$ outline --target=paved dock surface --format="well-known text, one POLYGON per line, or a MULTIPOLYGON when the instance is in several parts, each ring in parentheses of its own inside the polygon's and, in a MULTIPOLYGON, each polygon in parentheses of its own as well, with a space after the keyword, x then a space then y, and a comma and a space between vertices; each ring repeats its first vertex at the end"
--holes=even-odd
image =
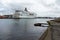
POLYGON ((51 29, 52 33, 52 40, 60 40, 60 23, 55 21, 49 21, 51 26, 49 27, 52 27, 52 31, 51 29))
POLYGON ((53 40, 60 40, 60 26, 54 26, 53 29, 53 40))

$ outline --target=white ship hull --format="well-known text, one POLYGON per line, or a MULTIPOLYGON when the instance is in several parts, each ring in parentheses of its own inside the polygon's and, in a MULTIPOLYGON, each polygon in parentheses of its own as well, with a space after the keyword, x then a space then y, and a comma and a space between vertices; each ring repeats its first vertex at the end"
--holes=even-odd
POLYGON ((20 10, 16 10, 13 16, 13 18, 35 18, 36 16, 36 14, 34 13, 30 13, 32 12, 27 11, 26 7, 24 11, 20 10))
POLYGON ((35 18, 35 16, 19 16, 19 18, 35 18))

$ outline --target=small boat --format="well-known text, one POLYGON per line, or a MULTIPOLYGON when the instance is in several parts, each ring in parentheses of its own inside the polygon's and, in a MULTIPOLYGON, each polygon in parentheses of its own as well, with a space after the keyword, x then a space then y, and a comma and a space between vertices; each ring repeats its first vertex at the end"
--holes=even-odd
POLYGON ((46 27, 49 25, 46 23, 35 23, 34 26, 46 27))

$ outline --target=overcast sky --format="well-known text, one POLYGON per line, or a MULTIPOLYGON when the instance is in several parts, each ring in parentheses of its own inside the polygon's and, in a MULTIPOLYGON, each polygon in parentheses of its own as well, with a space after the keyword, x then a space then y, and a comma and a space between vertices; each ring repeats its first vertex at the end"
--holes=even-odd
MULTIPOLYGON (((29 11, 35 12, 38 16, 60 16, 60 0, 0 0, 0 11, 15 10, 16 9, 22 9, 22 10, 26 7, 27 7, 29 11)), ((4 14, 4 13, 3 12, 3 14, 4 14)))

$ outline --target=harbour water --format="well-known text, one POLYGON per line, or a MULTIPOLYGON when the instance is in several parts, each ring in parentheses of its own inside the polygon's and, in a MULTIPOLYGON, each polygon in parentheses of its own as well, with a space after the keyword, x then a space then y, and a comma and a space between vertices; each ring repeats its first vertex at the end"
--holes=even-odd
POLYGON ((37 23, 48 23, 45 21, 52 20, 50 19, 0 19, 0 40, 33 40, 37 40, 38 37, 36 37, 40 35, 41 36, 43 31, 46 30, 47 27, 43 28, 44 27, 35 27, 34 24, 37 23), (32 34, 32 38, 31 36, 32 34), (27 38, 28 38, 29 39, 27 39, 27 38))

